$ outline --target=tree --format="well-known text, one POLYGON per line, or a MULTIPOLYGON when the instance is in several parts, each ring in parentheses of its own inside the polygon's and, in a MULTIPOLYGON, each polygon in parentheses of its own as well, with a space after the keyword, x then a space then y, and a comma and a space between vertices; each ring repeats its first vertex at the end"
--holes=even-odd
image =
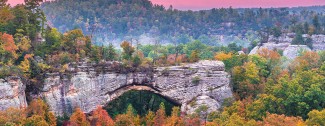
POLYGON ((28 33, 29 39, 30 37, 33 41, 35 38, 36 34, 40 32, 43 33, 44 31, 44 27, 46 20, 45 14, 43 12, 39 7, 42 1, 44 0, 24 0, 25 4, 25 7, 28 11, 28 26, 30 26, 25 29, 27 29, 26 32, 28 33))
POLYGON ((308 113, 308 119, 306 120, 306 124, 312 126, 320 126, 325 125, 325 109, 324 109, 320 111, 316 110, 313 110, 308 113))
POLYGON ((221 61, 223 61, 231 58, 232 57, 232 53, 228 53, 220 52, 219 54, 218 52, 216 56, 215 54, 215 59, 221 61))
POLYGON ((132 55, 135 51, 134 47, 132 47, 132 46, 129 42, 125 41, 121 43, 121 48, 123 49, 122 58, 129 61, 132 57, 132 55))
POLYGON ((106 110, 102 109, 102 107, 98 106, 97 109, 96 108, 93 112, 93 119, 92 119, 95 124, 95 126, 114 126, 114 122, 108 114, 106 110))
POLYGON ((270 114, 268 113, 266 117, 260 122, 260 125, 264 125, 281 126, 302 126, 304 125, 304 121, 300 118, 302 117, 288 117, 284 115, 270 114))
POLYGON ((110 43, 108 47, 108 48, 103 49, 106 50, 104 52, 104 56, 103 57, 107 60, 112 61, 116 60, 117 56, 116 50, 114 48, 113 44, 110 43))
POLYGON ((325 99, 325 92, 323 84, 324 83, 323 76, 319 74, 315 71, 310 70, 308 71, 297 71, 292 78, 285 76, 280 78, 278 83, 273 86, 270 90, 269 94, 274 96, 276 101, 272 100, 265 102, 267 103, 276 102, 278 107, 276 107, 276 113, 280 114, 284 114, 288 116, 300 116, 306 120, 308 112, 314 109, 319 110, 325 108, 325 101, 322 99, 325 99))
POLYGON ((207 46, 201 42, 199 41, 193 41, 191 42, 186 44, 184 48, 183 48, 185 53, 189 56, 194 52, 192 51, 196 51, 198 56, 201 54, 199 53, 206 49, 207 46))
POLYGON ((6 4, 6 1, 8 0, 5 0, 5 3, 3 0, 1 1, 0 2, 0 18, 1 16, 0 20, 0 24, 3 25, 7 25, 9 22, 10 21, 14 19, 15 17, 10 10, 9 6, 6 4))
POLYGON ((140 56, 136 55, 133 57, 133 61, 131 62, 133 62, 133 66, 135 67, 139 67, 137 66, 141 65, 142 61, 141 62, 140 56))
POLYGON ((316 34, 318 34, 319 33, 321 29, 320 28, 321 25, 319 21, 318 15, 315 15, 313 18, 312 23, 313 21, 313 25, 315 28, 316 34))
POLYGON ((243 64, 245 65, 242 66, 238 66, 234 67, 232 72, 233 74, 233 83, 234 81, 233 88, 234 92, 238 93, 240 99, 247 98, 245 97, 251 96, 255 97, 261 90, 260 83, 259 85, 260 79, 259 74, 259 70, 255 63, 254 63, 250 61, 243 64))
POLYGON ((30 50, 31 46, 31 42, 27 37, 23 37, 20 42, 19 41, 17 45, 19 49, 21 52, 28 52, 30 50))
POLYGON ((140 125, 140 118, 137 114, 136 116, 136 112, 135 110, 130 103, 127 108, 127 110, 125 114, 121 114, 116 116, 115 125, 118 126, 136 126, 140 125))
POLYGON ((159 108, 156 113, 156 115, 154 119, 154 125, 157 126, 163 126, 166 122, 165 123, 166 119, 165 108, 164 103, 161 103, 159 108))
POLYGON ((182 120, 180 116, 180 111, 179 107, 173 107, 171 116, 166 119, 166 124, 164 125, 169 126, 179 126, 183 125, 184 121, 183 123, 182 120))
POLYGON ((292 73, 296 71, 300 71, 302 70, 304 71, 313 69, 318 68, 319 68, 321 64, 320 61, 320 57, 317 52, 307 51, 309 52, 305 52, 300 56, 295 58, 293 63, 291 65, 290 63, 289 69, 292 73))
MULTIPOLYGON (((27 109, 27 117, 28 115, 31 120, 37 119, 37 121, 40 116, 43 121, 50 126, 56 126, 56 119, 55 115, 51 112, 50 111, 48 106, 43 100, 39 99, 34 99, 30 104, 27 109)), ((29 120, 28 118, 27 120, 29 120)))
POLYGON ((26 119, 26 117, 25 110, 23 109, 13 108, 9 108, 4 111, 0 111, 0 125, 4 125, 10 122, 11 123, 15 124, 13 125, 18 125, 22 120, 26 119))
POLYGON ((190 56, 190 61, 192 62, 196 62, 200 60, 199 55, 199 51, 198 50, 194 50, 194 52, 193 50, 190 56))
POLYGON ((71 53, 72 54, 76 54, 78 50, 77 51, 78 46, 80 49, 80 47, 84 47, 86 44, 86 38, 85 38, 81 29, 76 29, 74 30, 68 31, 68 32, 64 34, 63 39, 61 42, 61 46, 63 50, 63 51, 67 51, 71 53))
MULTIPOLYGON (((34 115, 26 119, 22 122, 22 125, 27 126, 51 126, 43 119, 45 118, 39 115, 34 115)), ((54 124, 53 126, 55 126, 54 124)))
POLYGON ((76 108, 74 112, 71 116, 70 118, 70 122, 74 125, 79 126, 90 126, 90 124, 87 120, 86 116, 80 108, 76 108))
POLYGON ((7 6, 7 4, 8 0, 0 0, 0 6, 1 8, 7 6))
POLYGON ((297 32, 294 38, 291 43, 293 45, 302 45, 306 42, 304 42, 304 38, 302 37, 302 33, 301 32, 297 32))
POLYGON ((16 53, 16 52, 18 49, 18 48, 15 44, 13 37, 14 36, 4 33, 0 33, 0 51, 1 61, 9 62, 16 59, 18 57, 16 53))
POLYGON ((30 71, 31 73, 30 68, 30 60, 25 56, 23 61, 22 61, 18 67, 19 68, 20 68, 23 73, 24 73, 25 77, 29 77, 30 75, 30 71))
POLYGON ((275 27, 271 29, 271 34, 272 32, 273 36, 277 38, 281 36, 282 33, 281 28, 277 27, 275 27))
POLYGON ((145 117, 146 122, 145 120, 146 126, 154 126, 154 120, 155 116, 154 112, 150 111, 149 111, 145 117))

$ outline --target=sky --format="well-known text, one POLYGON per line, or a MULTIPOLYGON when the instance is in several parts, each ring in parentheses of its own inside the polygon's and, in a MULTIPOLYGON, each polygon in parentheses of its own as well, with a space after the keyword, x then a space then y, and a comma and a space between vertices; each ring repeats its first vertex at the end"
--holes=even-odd
MULTIPOLYGON (((231 6, 234 8, 243 8, 260 7, 264 8, 269 7, 289 7, 306 6, 321 5, 325 5, 325 0, 150 0, 155 4, 159 4, 168 7, 171 5, 175 8, 177 9, 186 10, 198 10, 216 8, 226 7, 226 8, 231 6)), ((21 3, 25 0, 9 0, 10 5, 15 5, 21 3)))

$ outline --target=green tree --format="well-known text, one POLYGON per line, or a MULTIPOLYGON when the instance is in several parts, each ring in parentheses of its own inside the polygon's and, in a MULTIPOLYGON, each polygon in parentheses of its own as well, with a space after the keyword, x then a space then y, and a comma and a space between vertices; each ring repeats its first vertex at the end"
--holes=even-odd
POLYGON ((108 48, 104 47, 103 58, 106 60, 113 61, 117 59, 117 54, 115 49, 113 45, 114 44, 109 44, 108 48))

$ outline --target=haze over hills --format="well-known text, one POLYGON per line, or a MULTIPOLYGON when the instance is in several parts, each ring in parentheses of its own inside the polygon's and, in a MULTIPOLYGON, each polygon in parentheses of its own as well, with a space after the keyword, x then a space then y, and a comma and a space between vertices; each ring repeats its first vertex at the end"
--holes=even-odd
MULTIPOLYGON (((325 5, 325 1, 321 0, 274 0, 270 1, 252 0, 240 0, 242 1, 234 0, 226 0, 228 1, 220 0, 206 0, 203 2, 199 0, 151 0, 153 4, 165 5, 163 6, 168 7, 171 5, 176 8, 182 10, 206 10, 214 8, 227 8, 231 6, 235 8, 260 8, 260 7, 264 8, 268 8, 289 7, 295 7, 310 6, 314 6, 325 5)), ((7 2, 13 6, 20 4, 24 2, 24 0, 10 0, 7 2)), ((44 0, 47 1, 51 1, 49 0, 44 0)))
MULTIPOLYGON (((201 39, 205 44, 216 45, 216 40, 221 39, 215 35, 238 36, 240 38, 230 38, 229 41, 243 40, 247 36, 256 36, 256 31, 267 28, 272 28, 276 27, 282 30, 293 32, 297 24, 301 24, 306 23, 312 25, 312 19, 317 15, 320 22, 325 22, 324 13, 321 11, 324 10, 325 6, 297 8, 244 9, 223 8, 200 11, 183 11, 172 8, 166 8, 161 5, 155 5, 151 2, 147 0, 123 0, 119 1, 111 0, 58 0, 56 1, 43 3, 42 7, 47 17, 47 19, 52 26, 57 27, 62 32, 76 28, 81 28, 85 33, 89 35, 93 34, 94 40, 98 43, 107 43, 109 41, 116 43, 126 40, 136 39, 146 43, 145 41, 152 41, 157 40, 163 43, 168 43, 172 42, 185 43, 194 39, 201 39)), ((323 28, 324 23, 320 24, 323 28)))

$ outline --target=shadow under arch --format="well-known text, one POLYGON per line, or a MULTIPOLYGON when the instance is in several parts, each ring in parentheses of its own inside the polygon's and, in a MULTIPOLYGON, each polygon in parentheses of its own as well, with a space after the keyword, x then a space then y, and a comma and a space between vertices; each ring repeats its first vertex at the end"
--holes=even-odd
POLYGON ((113 118, 117 114, 121 114, 121 111, 125 113, 128 104, 131 104, 130 101, 137 101, 135 102, 142 104, 139 106, 134 106, 134 104, 131 105, 137 110, 138 114, 142 116, 145 115, 148 110, 155 111, 157 110, 162 100, 165 104, 166 110, 166 112, 168 116, 171 112, 172 107, 176 106, 181 108, 181 104, 172 99, 172 98, 164 96, 165 95, 161 94, 159 90, 147 85, 126 85, 110 93, 110 100, 104 107, 109 113, 113 118), (119 111, 119 113, 115 113, 111 110, 109 109, 115 109, 115 111, 119 111), (120 110, 116 110, 116 108, 120 108, 120 110), (143 108, 140 110, 139 112, 139 108, 143 108), (127 100, 125 102, 125 99, 129 99, 127 100))

